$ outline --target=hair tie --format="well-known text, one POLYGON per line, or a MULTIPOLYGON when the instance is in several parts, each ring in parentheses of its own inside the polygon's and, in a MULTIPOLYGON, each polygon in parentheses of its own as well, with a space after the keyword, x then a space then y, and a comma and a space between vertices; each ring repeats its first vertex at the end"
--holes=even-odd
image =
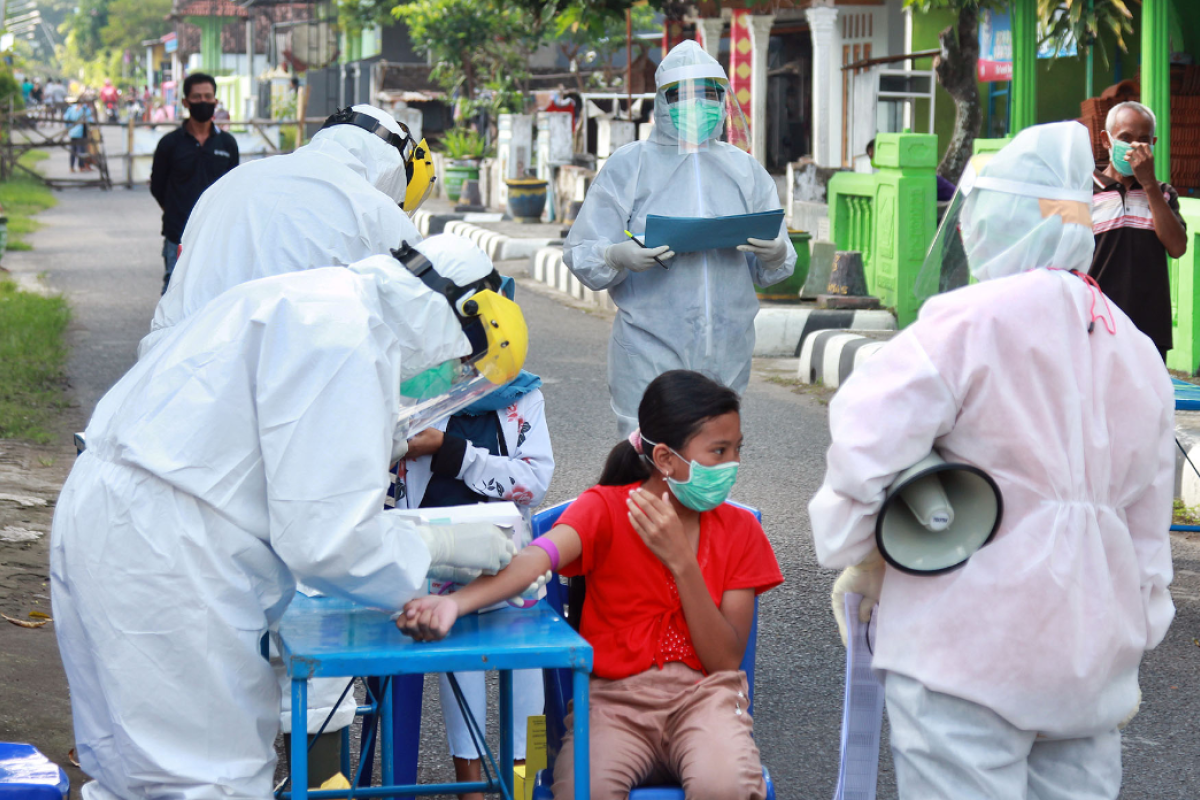
POLYGON ((640 428, 636 429, 629 435, 628 440, 631 445, 638 454, 644 454, 643 451, 642 437, 640 428))

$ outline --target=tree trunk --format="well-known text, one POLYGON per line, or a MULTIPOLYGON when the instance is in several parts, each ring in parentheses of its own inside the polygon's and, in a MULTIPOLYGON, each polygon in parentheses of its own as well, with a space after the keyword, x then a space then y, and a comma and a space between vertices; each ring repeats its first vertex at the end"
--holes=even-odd
POLYGON ((940 32, 941 53, 936 60, 935 67, 938 80, 955 101, 956 113, 954 129, 950 143, 938 168, 938 174, 956 184, 972 154, 973 143, 980 130, 982 119, 982 111, 977 82, 977 65, 980 52, 978 37, 978 9, 964 3, 960 10, 957 24, 940 32))

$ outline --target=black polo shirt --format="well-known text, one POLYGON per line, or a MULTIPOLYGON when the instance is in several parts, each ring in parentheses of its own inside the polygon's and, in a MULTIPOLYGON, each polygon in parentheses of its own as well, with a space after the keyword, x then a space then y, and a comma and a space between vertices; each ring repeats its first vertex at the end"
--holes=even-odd
POLYGON ((239 163, 238 147, 233 136, 214 127, 213 132, 202 145, 187 131, 186 124, 162 137, 155 151, 150 182, 151 192, 163 210, 162 234, 169 241, 179 243, 188 218, 199 197, 207 188, 239 163))
MULTIPOLYGON (((1159 349, 1165 351, 1172 348, 1172 316, 1167 253, 1154 228, 1153 218, 1146 191, 1136 180, 1128 190, 1120 181, 1114 181, 1101 173, 1095 173, 1093 184, 1093 229, 1095 236, 1095 252, 1089 274, 1096 279, 1105 295, 1128 315, 1138 329, 1151 338, 1159 349)), ((1176 189, 1162 182, 1158 187, 1184 229, 1176 189)))

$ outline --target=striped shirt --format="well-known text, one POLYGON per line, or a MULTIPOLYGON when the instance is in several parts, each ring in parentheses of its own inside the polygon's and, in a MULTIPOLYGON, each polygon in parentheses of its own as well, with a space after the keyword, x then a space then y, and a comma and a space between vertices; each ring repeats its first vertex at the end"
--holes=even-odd
MULTIPOLYGON (((1106 296, 1126 313, 1140 330, 1152 339, 1161 351, 1169 350, 1172 345, 1172 318, 1167 253, 1155 230, 1152 212, 1146 190, 1135 181, 1130 188, 1100 173, 1095 173, 1093 185, 1093 228, 1096 244, 1090 275, 1095 278, 1106 296)), ((1159 185, 1159 190, 1180 222, 1178 196, 1174 188, 1164 183, 1159 185)))

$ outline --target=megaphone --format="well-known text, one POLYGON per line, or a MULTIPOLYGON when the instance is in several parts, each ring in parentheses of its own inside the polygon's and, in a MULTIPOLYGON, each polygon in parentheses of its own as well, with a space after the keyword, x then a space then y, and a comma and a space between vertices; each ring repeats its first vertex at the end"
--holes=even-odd
POLYGON ((978 550, 990 542, 999 526, 1002 516, 1002 496, 994 480, 982 470, 967 464, 947 462, 934 450, 928 456, 900 474, 889 488, 876 522, 876 540, 878 549, 889 564, 909 574, 930 575, 950 571, 962 565, 978 550))

